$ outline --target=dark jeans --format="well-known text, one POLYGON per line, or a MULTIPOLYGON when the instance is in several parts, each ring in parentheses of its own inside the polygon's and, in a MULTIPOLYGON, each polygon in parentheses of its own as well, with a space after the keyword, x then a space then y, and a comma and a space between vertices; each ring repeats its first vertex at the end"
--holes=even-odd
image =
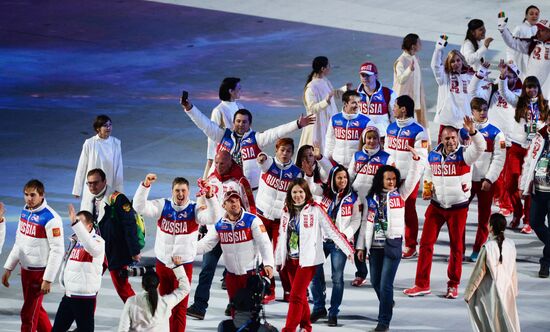
MULTIPOLYGON (((344 288, 344 270, 347 258, 347 257, 330 239, 323 243, 324 257, 331 256, 331 265, 332 269, 331 274, 332 278, 332 291, 329 311, 328 313, 329 317, 337 317, 339 311, 339 307, 342 301, 344 288)), ((320 264, 312 281, 311 286, 311 290, 314 305, 313 312, 319 311, 325 308, 326 292, 326 286, 324 274, 323 264, 320 264)))
POLYGON ((530 218, 531 226, 537 236, 544 244, 543 251, 543 255, 539 262, 542 265, 550 266, 550 228, 547 226, 550 221, 550 193, 536 191, 532 196, 530 214, 530 218))
POLYGON ((63 296, 57 311, 53 325, 52 332, 64 332, 68 330, 74 321, 76 321, 77 328, 79 332, 84 331, 94 331, 94 314, 96 302, 96 298, 72 298, 65 296, 63 296))
MULTIPOLYGON (((355 277, 366 279, 367 275, 368 275, 368 271, 366 263, 366 260, 360 261, 357 256, 357 251, 354 255, 354 261, 356 268, 355 277)), ((359 234, 359 230, 355 233, 354 238, 354 243, 357 243, 359 234)))
POLYGON ((369 262, 371 274, 370 279, 379 300, 379 306, 378 323, 389 327, 393 311, 393 286, 396 273, 401 259, 400 254, 396 259, 392 259, 386 256, 383 248, 371 248, 370 251, 369 262))
POLYGON ((221 247, 219 242, 212 250, 203 255, 202 266, 201 271, 199 275, 199 281, 195 291, 194 299, 194 303, 193 305, 196 309, 204 314, 207 308, 210 295, 210 290, 215 273, 217 265, 222 253, 221 247))

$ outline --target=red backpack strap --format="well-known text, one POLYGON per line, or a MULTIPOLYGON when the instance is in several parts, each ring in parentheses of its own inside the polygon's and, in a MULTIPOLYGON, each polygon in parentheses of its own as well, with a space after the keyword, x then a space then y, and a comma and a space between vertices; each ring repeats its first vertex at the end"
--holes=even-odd
POLYGON ((109 205, 113 205, 116 201, 117 198, 120 194, 120 192, 116 191, 112 193, 109 199, 109 205))

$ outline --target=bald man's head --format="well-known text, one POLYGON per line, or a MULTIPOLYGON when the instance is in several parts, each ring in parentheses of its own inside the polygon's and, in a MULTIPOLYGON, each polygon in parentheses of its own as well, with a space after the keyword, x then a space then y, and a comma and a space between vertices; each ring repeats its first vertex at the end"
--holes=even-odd
POLYGON ((220 175, 225 175, 229 173, 233 162, 231 156, 229 152, 224 150, 220 150, 215 157, 215 167, 217 171, 220 175))
POLYGON ((446 154, 448 154, 456 150, 458 146, 458 132, 456 128, 449 126, 447 126, 442 130, 441 135, 441 141, 443 144, 443 150, 444 148, 446 154))

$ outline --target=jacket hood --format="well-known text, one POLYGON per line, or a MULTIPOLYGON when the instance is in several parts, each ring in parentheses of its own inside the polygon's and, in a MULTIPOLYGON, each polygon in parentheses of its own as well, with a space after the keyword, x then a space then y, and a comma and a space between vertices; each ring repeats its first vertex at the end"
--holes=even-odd
POLYGON ((327 183, 325 189, 325 193, 332 197, 334 195, 338 194, 338 191, 336 190, 335 179, 335 174, 340 171, 345 170, 348 178, 348 182, 342 193, 344 196, 349 194, 351 191, 351 184, 349 180, 349 174, 346 168, 345 168, 341 165, 337 165, 333 167, 332 167, 329 173, 327 183))

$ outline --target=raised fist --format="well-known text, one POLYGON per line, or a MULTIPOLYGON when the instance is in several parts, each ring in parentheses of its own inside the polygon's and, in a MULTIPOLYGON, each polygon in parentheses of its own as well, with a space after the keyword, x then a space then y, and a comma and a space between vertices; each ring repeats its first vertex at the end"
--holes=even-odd
POLYGON ((501 33, 504 30, 507 24, 508 19, 503 11, 502 11, 498 13, 497 28, 501 33))
POLYGON ((447 43, 448 37, 448 36, 444 34, 442 36, 441 34, 436 44, 436 49, 442 49, 447 46, 448 42, 447 43))

